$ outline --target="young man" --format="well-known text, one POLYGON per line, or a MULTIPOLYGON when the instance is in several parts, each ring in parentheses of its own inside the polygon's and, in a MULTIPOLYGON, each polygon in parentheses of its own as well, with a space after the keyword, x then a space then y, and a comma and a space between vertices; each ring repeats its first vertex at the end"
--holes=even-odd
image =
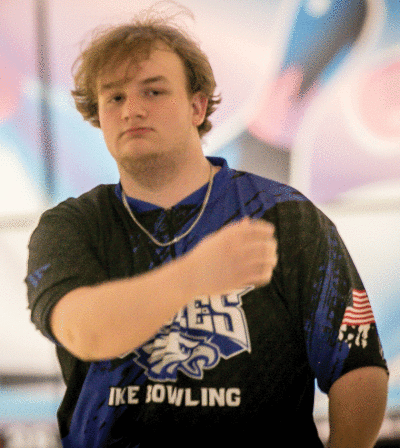
POLYGON ((95 38, 80 57, 73 95, 82 115, 102 130, 108 148, 117 164, 121 178, 118 185, 102 185, 76 199, 69 199, 44 214, 31 239, 27 282, 32 321, 55 343, 67 389, 58 416, 64 447, 140 447, 164 445, 183 446, 241 446, 253 439, 288 447, 300 441, 309 446, 321 446, 312 416, 315 378, 330 400, 331 447, 372 447, 376 439, 385 410, 387 387, 387 372, 369 300, 353 264, 333 224, 302 195, 288 186, 229 168, 223 159, 203 157, 201 138, 211 127, 209 117, 218 103, 212 71, 204 54, 183 32, 165 22, 148 20, 110 29, 95 38))

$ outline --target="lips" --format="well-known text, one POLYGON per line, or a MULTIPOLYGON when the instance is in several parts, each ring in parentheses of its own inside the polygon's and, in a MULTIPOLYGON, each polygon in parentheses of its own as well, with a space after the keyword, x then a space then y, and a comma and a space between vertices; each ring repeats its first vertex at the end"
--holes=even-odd
POLYGON ((145 136, 153 131, 153 129, 149 127, 133 127, 126 130, 122 133, 122 136, 126 136, 136 138, 145 136))

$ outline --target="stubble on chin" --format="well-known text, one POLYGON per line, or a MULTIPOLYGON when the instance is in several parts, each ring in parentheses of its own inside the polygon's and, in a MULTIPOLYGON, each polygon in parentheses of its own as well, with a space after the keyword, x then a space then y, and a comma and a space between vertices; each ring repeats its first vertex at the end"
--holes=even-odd
POLYGON ((119 166, 121 174, 122 173, 144 187, 154 189, 160 188, 170 181, 178 170, 177 154, 172 151, 171 152, 161 153, 154 153, 144 154, 134 157, 127 157, 120 161, 119 166))

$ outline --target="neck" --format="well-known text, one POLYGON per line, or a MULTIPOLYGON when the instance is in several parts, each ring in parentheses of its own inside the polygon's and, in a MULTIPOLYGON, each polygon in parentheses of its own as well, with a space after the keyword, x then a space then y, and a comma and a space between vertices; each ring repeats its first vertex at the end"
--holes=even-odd
POLYGON ((206 158, 202 155, 196 163, 192 160, 184 161, 181 160, 177 163, 170 159, 165 161, 147 161, 143 168, 134 174, 120 171, 122 186, 126 195, 140 200, 145 201, 166 209, 170 208, 210 181, 210 168, 212 171, 212 176, 217 171, 216 167, 212 167, 206 158))

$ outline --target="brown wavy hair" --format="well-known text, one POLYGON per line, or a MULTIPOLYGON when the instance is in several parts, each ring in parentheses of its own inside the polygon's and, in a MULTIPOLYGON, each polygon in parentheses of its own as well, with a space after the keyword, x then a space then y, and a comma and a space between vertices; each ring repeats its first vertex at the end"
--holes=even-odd
POLYGON ((89 43, 74 63, 73 70, 75 89, 71 92, 73 96, 77 110, 95 127, 99 127, 97 82, 98 78, 104 70, 111 70, 122 62, 131 59, 133 63, 147 59, 157 43, 164 43, 181 58, 185 68, 187 83, 187 90, 189 95, 200 91, 208 98, 208 105, 204 121, 198 128, 200 137, 207 133, 212 127, 209 117, 215 110, 221 100, 219 95, 215 95, 216 83, 208 58, 200 48, 199 44, 185 32, 183 28, 171 23, 165 18, 148 16, 143 18, 138 18, 131 23, 108 27, 104 29, 95 31, 89 43))

